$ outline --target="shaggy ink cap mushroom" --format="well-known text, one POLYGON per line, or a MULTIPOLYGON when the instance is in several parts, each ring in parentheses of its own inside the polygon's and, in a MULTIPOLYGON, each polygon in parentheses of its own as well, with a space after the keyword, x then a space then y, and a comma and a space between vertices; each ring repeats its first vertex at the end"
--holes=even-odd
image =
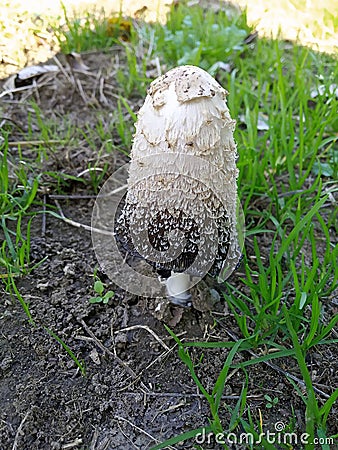
POLYGON ((180 66, 171 70, 151 83, 145 102, 139 111, 131 154, 127 193, 121 215, 117 220, 115 229, 124 249, 134 255, 142 257, 158 271, 167 271, 167 294, 173 303, 185 306, 190 302, 189 288, 208 273, 224 281, 235 268, 240 259, 241 253, 238 237, 236 216, 238 203, 237 192, 238 170, 236 166, 237 152, 233 136, 235 121, 231 119, 226 102, 227 92, 206 71, 194 66, 180 66))

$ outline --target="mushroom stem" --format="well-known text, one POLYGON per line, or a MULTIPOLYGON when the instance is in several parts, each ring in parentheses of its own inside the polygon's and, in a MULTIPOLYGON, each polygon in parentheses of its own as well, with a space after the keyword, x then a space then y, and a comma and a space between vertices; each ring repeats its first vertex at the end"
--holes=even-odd
POLYGON ((176 273, 172 271, 170 277, 166 281, 166 287, 168 296, 173 304, 183 307, 191 307, 191 295, 189 291, 190 283, 190 276, 185 273, 176 273))

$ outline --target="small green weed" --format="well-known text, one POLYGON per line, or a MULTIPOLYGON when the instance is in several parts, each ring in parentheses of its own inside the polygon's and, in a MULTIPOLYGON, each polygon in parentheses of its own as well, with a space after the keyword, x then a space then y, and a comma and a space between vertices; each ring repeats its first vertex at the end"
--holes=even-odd
POLYGON ((264 398, 267 402, 265 406, 266 406, 266 408, 270 409, 277 405, 279 401, 278 397, 273 397, 273 399, 270 395, 266 394, 265 393, 264 398))
MULTIPOLYGON (((179 65, 190 64, 197 65, 207 70, 214 64, 221 61, 225 61, 232 53, 243 51, 243 42, 250 29, 246 23, 245 15, 241 15, 235 14, 230 17, 225 10, 220 10, 217 15, 211 10, 206 11, 198 6, 190 6, 183 2, 178 4, 173 4, 168 14, 168 18, 165 26, 155 25, 155 33, 153 36, 153 48, 154 56, 158 55, 167 63, 171 65, 179 65)), ((147 38, 150 42, 152 39, 151 28, 147 38)))
POLYGON ((96 294, 98 294, 97 296, 93 297, 92 296, 89 300, 90 303, 100 303, 107 304, 111 298, 113 298, 115 294, 114 291, 109 290, 105 292, 104 293, 105 288, 104 285, 101 280, 97 279, 96 280, 93 288, 96 294))

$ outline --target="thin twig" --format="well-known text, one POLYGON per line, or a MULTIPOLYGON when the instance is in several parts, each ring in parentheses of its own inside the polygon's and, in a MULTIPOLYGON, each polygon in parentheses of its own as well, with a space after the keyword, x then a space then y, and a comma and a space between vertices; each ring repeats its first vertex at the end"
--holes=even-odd
MULTIPOLYGON (((25 133, 25 132, 21 126, 14 120, 11 118, 4 116, 0 116, 1 120, 2 120, 0 124, 0 129, 3 128, 4 123, 7 121, 11 122, 12 123, 23 133, 25 133)), ((8 145, 10 145, 9 142, 8 145)))
MULTIPOLYGON (((38 89, 42 88, 42 87, 50 84, 51 79, 50 74, 43 74, 39 79, 39 83, 32 84, 28 86, 24 86, 19 88, 11 89, 4 91, 0 94, 0 98, 4 97, 3 96, 22 91, 26 91, 28 93, 19 100, 21 101, 7 100, 3 100, 7 103, 22 104, 38 89), (49 78, 45 78, 46 75, 49 78)), ((54 76, 55 78, 55 73, 54 76)))
MULTIPOLYGON (((198 398, 202 399, 206 397, 203 394, 199 393, 188 393, 166 392, 147 392, 145 395, 149 397, 164 397, 183 398, 181 397, 188 398, 198 398)), ((232 400, 237 400, 243 397, 239 395, 222 395, 221 399, 232 400)), ((251 399, 256 400, 254 399, 261 400, 264 396, 260 394, 258 395, 249 395, 245 397, 251 399)), ((130 391, 124 391, 124 395, 139 396, 140 394, 141 393, 130 391)))
POLYGON ((41 104, 40 94, 39 91, 39 87, 38 83, 36 79, 34 79, 33 78, 32 83, 33 90, 36 96, 37 102, 39 104, 41 104))
MULTIPOLYGON (((92 339, 103 352, 108 354, 114 358, 133 378, 138 379, 140 378, 124 361, 115 354, 112 352, 105 346, 102 343, 94 334, 89 328, 85 322, 81 319, 81 324, 86 331, 92 339)), ((141 381, 140 382, 140 383, 145 392, 143 392, 148 394, 149 390, 145 384, 141 381)))
POLYGON ((97 429, 95 427, 95 429, 90 445, 90 450, 95 450, 97 441, 98 439, 99 433, 97 429))
POLYGON ((67 444, 64 444, 62 447, 63 450, 71 449, 72 448, 77 447, 84 442, 83 441, 81 438, 76 438, 78 439, 74 439, 76 440, 72 442, 67 444))
POLYGON ((119 421, 117 421, 117 425, 120 431, 124 437, 125 438, 125 442, 124 445, 126 446, 127 443, 129 443, 128 448, 128 450, 131 450, 130 446, 132 446, 132 448, 136 450, 140 450, 140 448, 134 444, 132 440, 129 436, 129 432, 128 435, 123 429, 119 421))
MULTIPOLYGON (((82 228, 85 230, 108 236, 111 236, 115 238, 116 234, 112 231, 111 231, 95 228, 89 225, 83 224, 81 223, 68 218, 64 215, 63 211, 58 201, 54 198, 55 203, 58 209, 60 217, 64 222, 77 228, 82 228)), ((109 194, 112 195, 115 191, 113 192, 109 194)), ((121 188, 119 188, 116 191, 117 191, 121 188)))
POLYGON ((9 95, 13 93, 25 91, 29 90, 33 86, 29 85, 31 86, 25 86, 17 88, 11 89, 6 90, 1 93, 0 94, 0 98, 5 97, 3 96, 9 95))
POLYGON ((103 172, 103 169, 99 167, 92 167, 88 168, 84 170, 77 174, 77 178, 78 176, 79 178, 87 173, 94 172, 103 172))
POLYGON ((69 75, 59 60, 56 56, 53 57, 54 61, 59 68, 59 69, 62 73, 69 83, 71 83, 71 79, 70 79, 69 75))
POLYGON ((182 399, 180 402, 174 405, 171 405, 165 409, 160 409, 156 411, 151 421, 151 423, 154 423, 157 419, 158 417, 163 415, 164 414, 178 409, 187 405, 185 400, 182 401, 182 399))
POLYGON ((82 228, 88 231, 92 231, 92 227, 88 225, 83 224, 72 220, 73 219, 68 219, 64 214, 62 209, 58 201, 55 198, 55 203, 58 209, 61 219, 67 223, 78 228, 82 228))
POLYGON ((104 77, 101 77, 99 81, 99 96, 100 102, 106 105, 107 106, 109 106, 109 103, 104 93, 104 85, 105 81, 104 77))
POLYGON ((17 448, 19 437, 21 434, 24 424, 26 421, 31 411, 27 411, 27 412, 21 422, 17 430, 14 441, 12 448, 12 450, 16 450, 17 448))
MULTIPOLYGON (((159 440, 154 437, 150 434, 133 423, 127 419, 123 417, 117 415, 113 417, 118 421, 123 421, 127 423, 135 429, 140 432, 144 434, 151 439, 156 442, 159 442, 159 440)), ((174 447, 169 446, 167 447, 172 449, 174 447)))
POLYGON ((58 199, 62 200, 65 199, 69 200, 82 199, 88 199, 97 198, 97 195, 76 195, 70 195, 54 194, 50 194, 48 195, 49 199, 58 200, 58 199))
POLYGON ((43 205, 42 222, 42 226, 41 230, 42 236, 45 236, 46 230, 46 194, 44 194, 43 197, 43 205))
POLYGON ((83 100, 86 105, 89 103, 89 100, 87 96, 84 91, 82 84, 79 78, 76 78, 76 85, 78 89, 78 91, 83 100))
POLYGON ((110 231, 94 228, 88 225, 80 223, 68 218, 65 216, 59 203, 56 199, 54 199, 55 203, 58 208, 60 216, 61 219, 68 224, 73 226, 77 228, 83 228, 83 229, 91 232, 95 232, 101 234, 115 237, 115 233, 110 231))
MULTIPOLYGON (((176 342, 175 345, 167 351, 166 351, 162 353, 157 357, 149 364, 143 369, 140 371, 138 376, 140 377, 146 372, 155 364, 162 359, 164 359, 167 355, 171 353, 173 349, 177 346, 176 342)), ((130 384, 121 389, 119 389, 119 392, 125 391, 125 390, 130 388, 132 386, 137 382, 137 380, 133 380, 130 384)), ((148 395, 148 394, 149 393, 145 394, 148 395)))
POLYGON ((40 140, 22 141, 12 141, 8 142, 8 146, 10 147, 17 146, 21 146, 21 147, 25 146, 29 146, 44 145, 48 144, 63 143, 67 141, 58 139, 60 140, 54 139, 56 140, 47 140, 49 141, 44 140, 40 140))
POLYGON ((143 329, 149 332, 163 347, 166 351, 170 351, 170 349, 156 333, 146 325, 134 325, 136 326, 132 326, 115 331, 114 334, 118 334, 117 333, 129 331, 137 329, 143 329))

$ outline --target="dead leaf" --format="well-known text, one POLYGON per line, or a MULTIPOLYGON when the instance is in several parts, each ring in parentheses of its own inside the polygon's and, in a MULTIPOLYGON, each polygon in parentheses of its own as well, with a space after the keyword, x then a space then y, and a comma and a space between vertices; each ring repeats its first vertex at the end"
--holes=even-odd
POLYGON ((27 86, 32 84, 34 79, 36 79, 43 75, 47 73, 58 72, 60 68, 56 65, 34 65, 25 68, 20 71, 15 77, 14 83, 16 88, 18 87, 27 86))
POLYGON ((101 363, 99 355, 96 349, 94 348, 93 348, 90 353, 89 356, 96 365, 100 365, 101 363))
POLYGON ((228 73, 232 72, 231 71, 231 66, 229 63, 225 63, 221 61, 218 61, 212 65, 208 70, 208 73, 209 71, 210 75, 215 76, 218 71, 222 71, 228 73))
POLYGON ((78 71, 84 72, 90 69, 87 65, 83 62, 82 57, 79 53, 73 52, 70 53, 66 55, 66 59, 71 68, 78 71))
POLYGON ((146 12, 147 12, 148 8, 147 6, 144 6, 134 12, 134 17, 138 19, 143 19, 146 12))
POLYGON ((328 89, 328 91, 325 85, 319 85, 318 88, 315 88, 310 91, 310 94, 311 98, 315 98, 318 96, 323 96, 324 94, 329 95, 327 94, 335 95, 338 99, 338 85, 336 84, 331 84, 328 89))
MULTIPOLYGON (((258 114, 257 123, 257 130, 262 131, 270 130, 269 129, 269 120, 268 116, 262 113, 260 113, 258 114)), ((240 115, 239 119, 243 124, 247 125, 246 117, 244 115, 240 115)))
POLYGON ((247 36, 243 41, 243 44, 247 45, 254 42, 254 40, 255 42, 258 36, 258 31, 255 31, 253 32, 248 35, 247 36))
POLYGON ((47 73, 59 72, 59 67, 56 65, 32 65, 34 66, 29 66, 21 70, 16 74, 13 75, 7 79, 3 86, 3 90, 10 92, 18 88, 32 85, 34 80, 38 79, 41 76, 47 73))
POLYGON ((108 20, 107 33, 108 35, 116 38, 120 38, 124 41, 130 41, 131 34, 132 22, 130 19, 126 19, 119 17, 113 17, 109 19, 108 20))
POLYGON ((269 129, 269 120, 268 116, 261 113, 258 114, 257 126, 257 130, 262 131, 270 130, 269 129))

